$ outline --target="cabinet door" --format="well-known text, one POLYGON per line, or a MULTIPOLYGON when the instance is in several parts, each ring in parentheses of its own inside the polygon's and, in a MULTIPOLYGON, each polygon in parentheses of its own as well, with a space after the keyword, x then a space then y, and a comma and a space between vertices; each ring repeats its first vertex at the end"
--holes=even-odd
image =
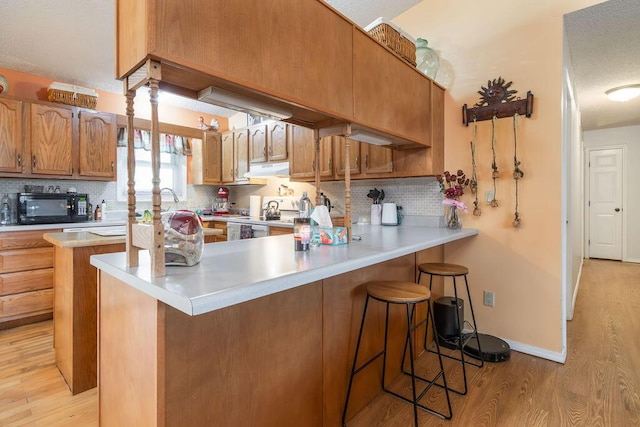
POLYGON ((23 105, 22 101, 0 98, 0 172, 10 172, 21 173, 24 156, 23 129, 23 105))
POLYGON ((73 109, 37 104, 31 104, 31 114, 30 139, 32 156, 31 161, 32 174, 55 175, 64 175, 71 176, 73 172, 72 163, 72 133, 73 109))
POLYGON ((222 134, 221 139, 222 150, 221 151, 221 162, 222 166, 221 175, 221 181, 224 183, 232 183, 235 179, 234 145, 234 132, 227 132, 222 134))
POLYGON ((360 148, 361 152, 362 174, 372 174, 393 173, 393 153, 392 149, 365 143, 361 143, 360 148))
MULTIPOLYGON (((221 181, 222 168, 221 153, 221 149, 222 143, 221 134, 212 132, 206 132, 203 144, 202 158, 203 164, 203 184, 219 184, 221 181)), ((231 138, 231 145, 232 143, 232 136, 231 138)))
MULTIPOLYGON (((315 146, 313 138, 313 130, 300 126, 290 125, 289 128, 291 157, 290 155, 290 177, 293 179, 309 181, 313 180, 315 176, 315 146)), ((322 178, 329 178, 333 177, 332 159, 332 142, 331 137, 326 137, 321 139, 320 144, 320 173, 322 178)))
POLYGON ((90 177, 103 178, 106 180, 115 180, 116 176, 115 166, 116 154, 115 118, 112 114, 84 111, 78 112, 79 122, 79 148, 80 162, 79 175, 85 177, 90 177))
POLYGON ((235 183, 249 180, 243 176, 249 171, 249 143, 248 138, 249 132, 246 130, 244 131, 234 133, 235 153, 235 183))
POLYGON ((251 163, 267 162, 267 125, 257 125, 248 129, 249 136, 249 154, 251 163))
POLYGON ((288 147, 287 132, 287 127, 291 126, 281 122, 273 122, 268 125, 268 135, 267 139, 268 145, 268 157, 269 161, 275 161, 286 160, 288 156, 287 147, 288 147))
MULTIPOLYGON (((345 137, 333 137, 334 150, 335 174, 337 176, 343 177, 345 174, 345 137)), ((352 140, 350 140, 350 172, 352 176, 360 174, 360 142, 352 140)))

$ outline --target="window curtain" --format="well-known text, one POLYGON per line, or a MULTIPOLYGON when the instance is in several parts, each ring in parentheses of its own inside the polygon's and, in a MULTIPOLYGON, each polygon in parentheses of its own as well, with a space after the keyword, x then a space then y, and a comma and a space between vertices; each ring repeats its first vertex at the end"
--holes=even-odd
MULTIPOLYGON (((160 153, 166 153, 189 156, 192 154, 191 149, 191 142, 189 138, 177 135, 164 134, 162 133, 159 135, 160 153)), ((134 149, 143 149, 147 151, 151 151, 151 135, 150 131, 137 129, 134 129, 134 149)), ((127 147, 128 136, 126 127, 118 127, 117 144, 118 147, 127 147)))

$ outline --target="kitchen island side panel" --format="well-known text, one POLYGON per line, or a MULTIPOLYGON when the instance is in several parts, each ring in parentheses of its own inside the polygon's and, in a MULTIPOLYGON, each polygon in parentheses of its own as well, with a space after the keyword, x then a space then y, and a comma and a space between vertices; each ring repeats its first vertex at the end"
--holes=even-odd
POLYGON ((158 400, 158 395, 163 395, 161 377, 159 367, 163 359, 158 352, 161 334, 162 303, 100 270, 98 281, 98 407, 99 425, 104 427, 135 426, 165 426, 159 420, 162 412, 158 400))

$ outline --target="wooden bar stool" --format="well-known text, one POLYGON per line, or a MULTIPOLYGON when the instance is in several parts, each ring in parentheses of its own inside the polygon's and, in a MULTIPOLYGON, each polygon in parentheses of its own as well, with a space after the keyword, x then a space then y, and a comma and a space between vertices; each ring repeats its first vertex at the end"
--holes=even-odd
POLYGON ((342 426, 346 427, 346 418, 349 399, 353 383, 354 376, 380 357, 383 356, 382 376, 381 383, 384 391, 413 404, 415 426, 418 427, 418 407, 443 419, 450 419, 452 415, 451 405, 439 345, 436 340, 436 352, 441 370, 432 379, 428 380, 415 375, 414 360, 414 345, 412 335, 417 326, 412 326, 417 304, 427 302, 427 319, 431 317, 434 333, 436 333, 430 303, 430 291, 424 286, 415 283, 402 281, 372 281, 364 284, 367 293, 349 382, 342 419, 342 426), (390 304, 401 304, 406 306, 407 334, 402 362, 403 365, 408 346, 410 365, 410 372, 406 373, 401 365, 401 371, 411 377, 412 385, 412 400, 388 389, 385 383, 385 375, 389 319, 389 310, 390 304), (357 367, 358 355, 370 298, 385 303, 386 307, 384 342, 384 349, 357 367), (434 384, 444 389, 448 408, 448 416, 442 413, 419 403, 419 402, 434 384), (418 394, 416 390, 416 379, 427 383, 426 388, 418 394), (435 383, 441 376, 443 385, 435 383))
MULTIPOLYGON (((449 390, 464 396, 467 392, 467 386, 466 365, 468 364, 479 368, 483 367, 484 361, 481 356, 480 363, 475 363, 467 358, 465 358, 464 346, 469 339, 475 337, 477 341, 479 354, 482 355, 482 351, 480 347, 480 341, 478 337, 478 330, 470 294, 467 280, 468 268, 462 265, 443 263, 423 263, 418 266, 419 274, 417 283, 421 283, 421 279, 422 273, 429 274, 430 278, 429 285, 429 290, 432 290, 433 276, 451 277, 453 282, 454 295, 456 302, 458 298, 456 278, 463 275, 473 324, 473 332, 464 337, 462 332, 464 323, 464 319, 460 319, 459 310, 455 310, 456 314, 457 324, 459 327, 459 335, 456 339, 455 345, 460 352, 460 358, 444 354, 442 356, 461 362, 462 366, 464 387, 463 390, 457 390, 449 387, 449 390)), ((440 341, 436 331, 436 337, 435 342, 440 341)), ((425 350, 426 348, 426 336, 425 338, 425 350)), ((437 351, 439 354, 440 350, 438 347, 437 351)), ((431 352, 434 350, 426 349, 431 352)))

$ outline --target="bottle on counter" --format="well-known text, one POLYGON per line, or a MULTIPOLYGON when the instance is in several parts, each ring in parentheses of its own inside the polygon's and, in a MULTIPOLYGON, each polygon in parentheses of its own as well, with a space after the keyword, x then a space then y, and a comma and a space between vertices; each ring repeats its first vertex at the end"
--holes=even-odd
POLYGON ((308 192, 304 191, 299 203, 299 218, 310 218, 311 214, 312 206, 311 201, 308 196, 308 192))
POLYGON ((101 206, 101 219, 106 219, 106 214, 107 208, 105 200, 103 199, 100 206, 101 206))
POLYGON ((6 195, 2 198, 0 210, 0 224, 5 225, 10 224, 11 222, 11 209, 8 194, 4 194, 6 195))
POLYGON ((97 205, 95 209, 94 218, 94 220, 98 221, 102 220, 102 216, 101 207, 100 205, 97 205))

